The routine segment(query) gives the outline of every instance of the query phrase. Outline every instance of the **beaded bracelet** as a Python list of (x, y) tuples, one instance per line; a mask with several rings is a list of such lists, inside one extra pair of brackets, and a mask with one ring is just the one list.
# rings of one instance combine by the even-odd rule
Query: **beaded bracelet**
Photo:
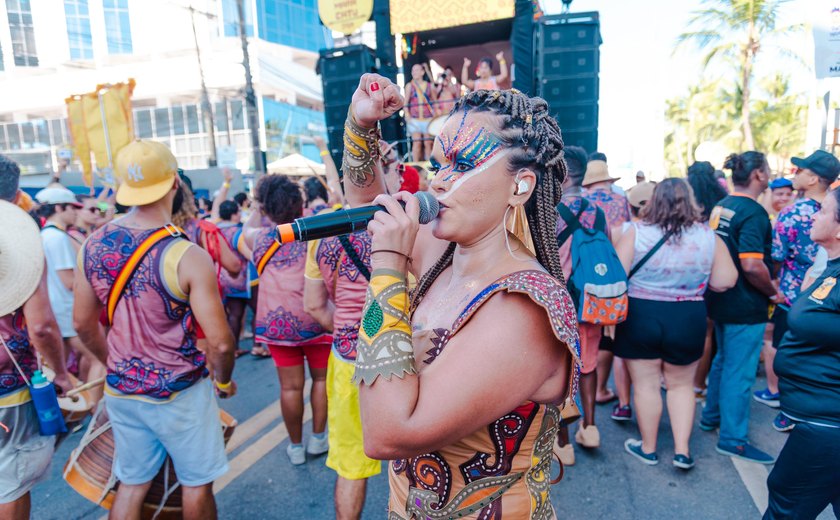
[(344, 150), (342, 164), (342, 169), (344, 173), (353, 184), (362, 187), (368, 187), (374, 180), (373, 169), (381, 155), (379, 145), (381, 134), (379, 122), (372, 128), (361, 127), (356, 121), (350, 106), (344, 128)]

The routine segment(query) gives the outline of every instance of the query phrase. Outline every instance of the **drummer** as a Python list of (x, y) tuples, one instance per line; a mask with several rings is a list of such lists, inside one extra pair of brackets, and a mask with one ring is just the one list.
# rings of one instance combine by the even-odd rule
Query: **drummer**
[(29, 519), (31, 506), (30, 492), (34, 485), (46, 476), (54, 450), (55, 437), (40, 436), (37, 416), (26, 382), (37, 368), (36, 349), (56, 374), (55, 382), (60, 393), (71, 388), (62, 354), (62, 338), (50, 306), (45, 275), (45, 261), (38, 228), (31, 216), (11, 202), (17, 197), (20, 170), (16, 163), (0, 154), (0, 222), (4, 223), (0, 231), (0, 340), (0, 464), (0, 518), (14, 520)]
[[(212, 482), (228, 471), (214, 388), (222, 399), (237, 393), (232, 377), (235, 343), (225, 318), (212, 261), (207, 252), (185, 239), (171, 223), (173, 202), (179, 192), (176, 159), (164, 144), (139, 139), (123, 148), (117, 156), (115, 169), (122, 182), (115, 197), (119, 204), (134, 207), (129, 213), (91, 234), (80, 254), (84, 275), (76, 278), (74, 324), (82, 339), (108, 367), (105, 401), (116, 443), (115, 473), (120, 483), (110, 514), (111, 519), (139, 518), (146, 492), (169, 454), (183, 491), (183, 506), (185, 518), (217, 518)], [(103, 307), (111, 327), (106, 341), (97, 325)], [(196, 328), (200, 322), (206, 341), (205, 353), (196, 348)], [(125, 266), (138, 265), (134, 271)]]

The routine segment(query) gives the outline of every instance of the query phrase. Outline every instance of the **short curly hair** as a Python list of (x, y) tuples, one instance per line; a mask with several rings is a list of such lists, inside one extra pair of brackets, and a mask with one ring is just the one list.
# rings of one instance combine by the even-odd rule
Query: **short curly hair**
[(301, 216), (303, 207), (303, 198), (300, 187), (283, 175), (265, 175), (259, 181), (256, 188), (256, 200), (260, 205), (264, 214), (276, 225), (287, 223)]

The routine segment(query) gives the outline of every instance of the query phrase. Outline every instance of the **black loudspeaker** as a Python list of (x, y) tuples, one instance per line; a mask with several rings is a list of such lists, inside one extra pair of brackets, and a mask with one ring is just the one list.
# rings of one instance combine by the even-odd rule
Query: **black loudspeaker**
[[(343, 132), (344, 124), (353, 94), (358, 86), (360, 78), (364, 73), (375, 72), (388, 76), (388, 71), (380, 70), (380, 63), (373, 50), (363, 45), (354, 45), (340, 48), (320, 50), (318, 70), (322, 78), (324, 108), (330, 154), (340, 171), (343, 151)], [(384, 140), (392, 141), (400, 139), (400, 131), (404, 137), (404, 128), (399, 117), (395, 116), (381, 123)]]
[(599, 62), (599, 47), (601, 42), (598, 12), (589, 12), (544, 16), (539, 20), (534, 33), (536, 87), (537, 95), (545, 99), (549, 105), (550, 111), (560, 126), (565, 144), (581, 146), (589, 153), (597, 151), (598, 135)]

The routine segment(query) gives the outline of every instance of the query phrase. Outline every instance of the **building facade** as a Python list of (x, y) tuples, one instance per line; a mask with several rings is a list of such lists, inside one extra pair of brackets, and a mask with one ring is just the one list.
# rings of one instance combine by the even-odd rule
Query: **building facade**
[[(206, 168), (210, 154), (209, 128), (201, 108), (202, 71), (211, 103), (216, 148), (234, 147), (239, 169), (251, 169), (252, 148), (244, 103), (244, 77), (236, 0), (0, 0), (0, 153), (14, 157), (27, 173), (44, 173), (57, 168), (57, 151), (70, 145), (66, 124), (65, 97), (93, 91), (99, 84), (123, 82), (133, 77), (137, 83), (132, 101), (135, 136), (160, 140), (170, 146), (184, 169)], [(321, 84), (315, 72), (318, 49), (332, 45), (332, 38), (318, 20), (317, 0), (243, 0), (252, 74), (258, 101), (261, 145), (270, 161), (296, 151), (318, 159), (310, 138), (325, 132)]]

